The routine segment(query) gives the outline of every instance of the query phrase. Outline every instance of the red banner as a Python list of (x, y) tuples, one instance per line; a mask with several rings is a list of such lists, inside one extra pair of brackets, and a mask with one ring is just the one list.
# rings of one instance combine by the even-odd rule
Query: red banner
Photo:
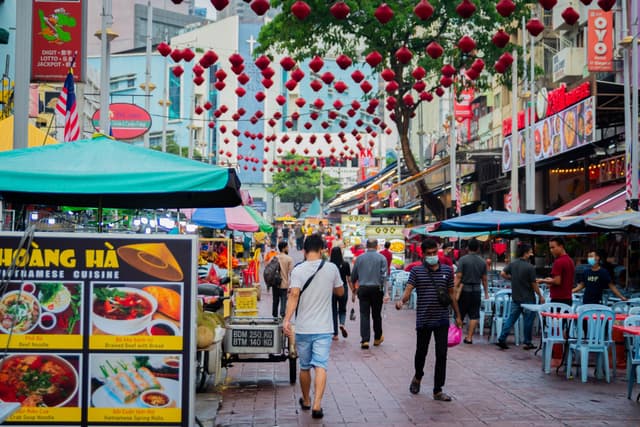
[(83, 29), (82, 0), (33, 0), (32, 64), (31, 77), (32, 82), (41, 82), (64, 81), (66, 77), (73, 58), (77, 57), (73, 69), (76, 82), (81, 79)]
[(614, 70), (613, 65), (613, 21), (614, 17), (613, 12), (606, 12), (600, 9), (590, 9), (588, 14), (587, 57), (587, 67), (590, 72), (609, 72)]

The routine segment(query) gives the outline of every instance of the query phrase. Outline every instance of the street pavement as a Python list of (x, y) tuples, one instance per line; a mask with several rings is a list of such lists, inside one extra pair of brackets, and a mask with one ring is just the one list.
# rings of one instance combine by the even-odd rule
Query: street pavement
[[(348, 338), (334, 342), (331, 351), (327, 388), (323, 399), (324, 419), (312, 420), (310, 411), (301, 411), (297, 402), (301, 394), (298, 384), (290, 385), (288, 379), (288, 362), (237, 364), (229, 369), (221, 387), (210, 386), (209, 392), (198, 394), (196, 412), (204, 426), (297, 426), (315, 425), (336, 426), (559, 426), (640, 426), (640, 404), (626, 398), (625, 370), (619, 370), (617, 377), (610, 384), (593, 378), (593, 367), (587, 384), (576, 379), (566, 380), (563, 368), (558, 376), (554, 370), (548, 376), (541, 371), (541, 356), (516, 346), (504, 351), (489, 342), (476, 334), (473, 345), (462, 344), (449, 350), (445, 391), (453, 397), (453, 402), (437, 402), (432, 399), (434, 348), (431, 344), (421, 390), (417, 395), (410, 394), (408, 389), (413, 373), (413, 358), (415, 346), (415, 311), (408, 309), (397, 311), (390, 302), (383, 311), (384, 344), (361, 351), (359, 344), (359, 321), (347, 320)], [(264, 292), (258, 307), (260, 314), (269, 315), (271, 308), (271, 294)], [(637, 386), (633, 398), (640, 391)]]

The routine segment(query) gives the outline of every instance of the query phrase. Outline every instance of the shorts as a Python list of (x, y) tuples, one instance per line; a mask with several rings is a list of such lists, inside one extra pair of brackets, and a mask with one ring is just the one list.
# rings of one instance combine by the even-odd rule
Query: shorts
[(333, 336), (331, 332), (324, 334), (295, 334), (296, 346), (301, 370), (308, 370), (312, 367), (327, 369), (330, 350)]
[(470, 320), (478, 320), (480, 316), (481, 296), (481, 292), (474, 292), (476, 291), (466, 292), (464, 290), (460, 293), (460, 297), (458, 303), (460, 314), (463, 320), (467, 314)]

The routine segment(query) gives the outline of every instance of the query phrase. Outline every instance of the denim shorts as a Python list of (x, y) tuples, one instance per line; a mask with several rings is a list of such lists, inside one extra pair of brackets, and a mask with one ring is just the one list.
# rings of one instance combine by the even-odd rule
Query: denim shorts
[(312, 367), (317, 367), (327, 369), (329, 356), (332, 340), (332, 334), (295, 334), (296, 346), (301, 370), (308, 370)]

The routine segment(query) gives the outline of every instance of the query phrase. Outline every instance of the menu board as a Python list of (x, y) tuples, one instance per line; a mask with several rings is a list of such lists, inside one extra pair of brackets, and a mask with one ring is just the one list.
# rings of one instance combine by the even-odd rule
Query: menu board
[(0, 233), (0, 345), (8, 349), (6, 355), (0, 357), (0, 402), (20, 402), (21, 408), (6, 420), (4, 424), (65, 425), (143, 425), (190, 426), (194, 421), (195, 362), (195, 302), (194, 285), (197, 242), (196, 236), (139, 236), (107, 234), (37, 233), (28, 248), (19, 248), (22, 233)]

